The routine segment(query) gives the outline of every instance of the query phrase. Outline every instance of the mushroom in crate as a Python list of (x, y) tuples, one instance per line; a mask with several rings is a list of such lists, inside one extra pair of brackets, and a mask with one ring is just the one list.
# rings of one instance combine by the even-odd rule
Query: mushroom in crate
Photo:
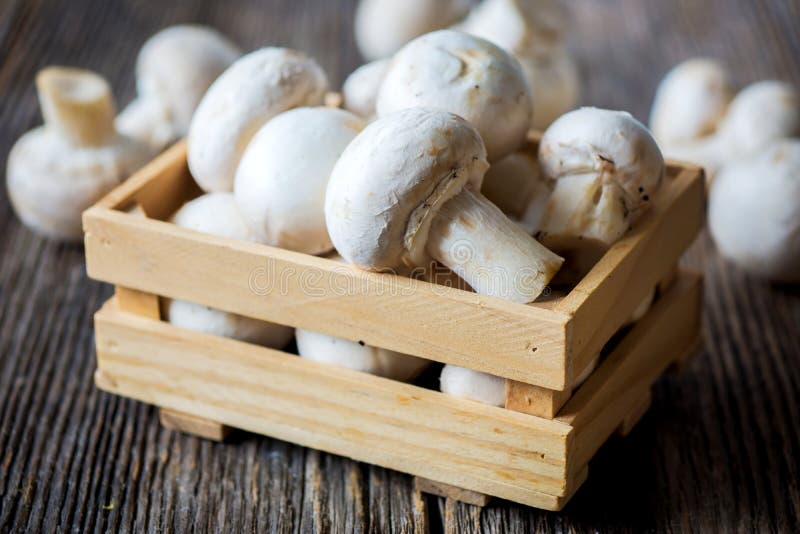
[(76, 241), (82, 239), (81, 213), (88, 208), (151, 158), (153, 153), (147, 146), (118, 132), (114, 127), (115, 105), (109, 84), (104, 78), (90, 71), (63, 67), (47, 67), (37, 74), (36, 85), (45, 125), (27, 132), (15, 144), (9, 153), (7, 167), (7, 189), (12, 206), (23, 223), (38, 233), (54, 239)]
[[(468, 123), (452, 113), (421, 108), (411, 108), (377, 120), (369, 126), (348, 146), (336, 166), (330, 180), (326, 200), (326, 219), (334, 245), (347, 261), (369, 270), (393, 270), (403, 266), (424, 265), (430, 257), (451, 269), (479, 293), (524, 303), (535, 300), (560, 267), (563, 260), (539, 243), (479, 193), (480, 186), (488, 166), (485, 147), (476, 130)], [(482, 373), (463, 368), (463, 380), (492, 381)]]
[(567, 266), (559, 274), (560, 282), (572, 284), (580, 280), (613, 244), (622, 237), (650, 206), (661, 185), (664, 173), (664, 159), (649, 130), (627, 113), (593, 108), (582, 108), (563, 115), (544, 132), (539, 149), (539, 159), (543, 175), (555, 181), (554, 189), (536, 233), (543, 244), (565, 257)]
[(529, 233), (534, 234), (538, 228), (553, 190), (554, 181), (542, 174), (536, 153), (529, 145), (507, 156), (492, 165), (485, 176), (481, 191), (488, 199), (494, 203), (510, 218), (518, 223)]
[(190, 124), (188, 136), (188, 163), (192, 174), (202, 189), (208, 192), (232, 191), (236, 171), (245, 149), (259, 128), (278, 114), (296, 107), (321, 105), (328, 87), (327, 77), (321, 67), (311, 58), (294, 50), (270, 47), (251, 52), (233, 63), (211, 86), (200, 102)]
[(350, 263), (367, 270), (386, 271), (406, 265), (424, 265), (429, 257), (450, 268), (479, 293), (524, 303), (534, 301), (560, 267), (563, 260), (540, 244), (508, 218), (478, 191), (487, 168), (486, 150), (478, 132), (465, 120), (451, 113), (424, 108), (411, 108), (379, 119), (365, 128), (346, 149), (334, 168), (327, 190), (325, 212), (328, 230), (338, 252)]
[(365, 126), (363, 120), (348, 111), (333, 108), (318, 107), (294, 109), (283, 113), (268, 121), (254, 136), (245, 150), (235, 175), (234, 194), (245, 219), (261, 243), (315, 255), (327, 253), (333, 248), (326, 226), (324, 211), (325, 193), (334, 165), (347, 146)]
[(446, 27), (456, 22), (465, 15), (473, 0), (360, 0), (356, 10), (354, 25), (355, 40), (361, 54), (368, 61), (389, 57), (411, 40), (426, 33)]
[(349, 75), (342, 86), (343, 107), (367, 120), (373, 120), (376, 112), (376, 100), (378, 91), (388, 69), (390, 62), (389, 58), (371, 62), (361, 66)]
[(297, 346), (299, 355), (304, 358), (400, 381), (409, 381), (414, 379), (431, 363), (427, 360), (382, 348), (367, 345), (362, 342), (348, 340), (304, 329), (296, 329), (296, 336)]
[[(219, 310), (193, 303), (179, 300), (168, 300), (165, 304), (167, 320), (174, 325), (184, 328), (276, 348), (282, 348), (290, 341), (293, 332), (291, 328)], [(254, 241), (254, 234), (247, 226), (238, 209), (231, 193), (210, 193), (201, 196), (187, 203), (178, 210), (173, 217), (172, 222), (181, 227), (217, 236), (235, 240)]]
[(138, 54), (136, 65), (137, 96), (117, 117), (117, 126), (120, 131), (147, 144), (155, 151), (159, 151), (172, 142), (187, 135), (193, 113), (207, 90), (217, 77), (243, 54), (241, 50), (232, 42), (214, 29), (198, 25), (175, 25), (160, 31), (147, 40)]
[(562, 3), (552, 0), (483, 0), (472, 10), (467, 18), (454, 28), (487, 40), (506, 50), (518, 60), (532, 93), (534, 105), (531, 127), (540, 130), (545, 128), (561, 115), (575, 107), (580, 95), (580, 81), (577, 66), (567, 49), (564, 36), (566, 32), (566, 16)]
[(517, 60), (499, 47), (483, 39), (451, 30), (442, 30), (419, 37), (405, 46), (393, 57), (379, 90), (376, 102), (377, 116), (382, 117), (404, 109), (419, 107), (433, 108), (454, 113), (471, 123), (479, 133), (485, 144), (489, 161), (494, 162), (515, 151), (524, 143), (531, 123), (532, 109), (530, 90)]

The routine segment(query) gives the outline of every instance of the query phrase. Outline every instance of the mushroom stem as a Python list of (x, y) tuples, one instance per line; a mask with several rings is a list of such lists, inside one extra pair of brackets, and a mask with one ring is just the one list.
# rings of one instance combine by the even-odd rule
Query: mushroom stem
[(56, 130), (73, 145), (81, 147), (103, 146), (112, 143), (116, 136), (114, 121), (116, 111), (110, 87), (101, 76), (86, 70), (63, 67), (48, 67), (37, 73), (36, 84), (44, 121), (47, 127)]
[(452, 270), (470, 284), (477, 293), (523, 303), (531, 302), (537, 298), (561, 266), (563, 259), (543, 246), (502, 213), (500, 209), (468, 185), (462, 191), (442, 205), (431, 226), (426, 249), (431, 256)]

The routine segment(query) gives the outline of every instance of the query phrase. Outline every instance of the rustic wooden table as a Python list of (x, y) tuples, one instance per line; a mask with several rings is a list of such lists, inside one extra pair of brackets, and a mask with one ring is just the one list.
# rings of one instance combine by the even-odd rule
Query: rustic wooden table
[[(705, 271), (707, 279), (705, 318), (706, 349), (684, 374), (664, 377), (656, 387), (653, 408), (629, 438), (610, 441), (592, 464), (589, 480), (564, 511), (557, 515), (498, 501), (482, 511), (466, 505), (413, 495), (410, 477), (273, 440), (247, 434), (231, 445), (216, 444), (162, 430), (154, 408), (99, 392), (91, 383), (94, 366), (92, 315), (112, 290), (85, 277), (82, 247), (45, 242), (20, 226), (3, 194), (0, 206), (0, 531), (299, 531), (567, 531), (600, 530), (798, 531), (800, 521), (800, 291), (753, 280), (722, 262), (705, 235), (689, 253), (686, 264)], [(336, 84), (359, 63), (351, 28), (353, 0), (252, 0), (160, 2), (145, 0), (1, 0), (0, 13), (0, 153), (6, 154), (17, 136), (41, 122), (32, 83), (36, 70), (48, 64), (80, 65), (107, 75), (123, 103), (132, 97), (134, 55), (146, 37), (166, 25), (190, 20), (214, 25), (249, 49), (265, 44), (282, 44), (306, 50), (320, 60)], [(727, 60), (738, 83), (776, 76), (800, 84), (800, 3), (795, 1), (573, 0), (572, 44), (582, 64), (586, 103), (629, 110), (644, 120), (657, 82), (670, 65), (694, 54), (708, 54)]]

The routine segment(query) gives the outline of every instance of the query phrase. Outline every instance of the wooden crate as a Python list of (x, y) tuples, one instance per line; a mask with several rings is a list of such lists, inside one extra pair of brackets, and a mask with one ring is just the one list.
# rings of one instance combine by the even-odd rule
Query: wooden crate
[[(561, 298), (525, 305), (389, 274), (369, 273), (331, 260), (252, 243), (204, 235), (162, 221), (199, 192), (186, 167), (186, 145), (178, 144), (84, 213), (87, 272), (94, 279), (164, 297), (186, 300), (255, 318), (318, 331), (446, 363), (460, 365), (554, 391), (566, 391), (651, 290), (673, 272), (680, 257), (695, 238), (705, 221), (705, 193), (701, 170), (669, 164), (666, 182), (648, 214), (598, 262), (577, 286)], [(127, 211), (139, 205), (148, 218)]]
[[(651, 211), (566, 295), (524, 305), (389, 274), (368, 273), (328, 259), (202, 234), (164, 222), (186, 201), (200, 194), (187, 169), (185, 143), (175, 146), (83, 214), (88, 275), (116, 285), (116, 295), (96, 316), (98, 363), (96, 384), (103, 389), (160, 406), (164, 424), (215, 439), (223, 438), (229, 427), (248, 430), (428, 478), (419, 488), (462, 495), (491, 495), (549, 509), (559, 509), (585, 478), (590, 457), (616, 428), (629, 429), (648, 404), (650, 387), (659, 374), (697, 343), (701, 286), (697, 276), (675, 274), (677, 261), (703, 225), (705, 202), (701, 170), (669, 164), (666, 183)], [(256, 318), (313, 330), (498, 375), (507, 379), (507, 409), (486, 406), (415, 386), (308, 361), (286, 353), (231, 340), (182, 330), (160, 320), (160, 297), (181, 299)], [(662, 288), (660, 298), (645, 318), (633, 328), (589, 380), (573, 394), (571, 385), (655, 286)]]
[(553, 420), (457, 398), (419, 387), (299, 358), (294, 355), (225, 338), (183, 330), (160, 320), (121, 310), (115, 297), (98, 312), (95, 319), (98, 365), (95, 382), (101, 389), (169, 409), (174, 426), (212, 438), (222, 438), (226, 426), (255, 432), (430, 479), (439, 483), (547, 509), (559, 510), (585, 479), (587, 464), (595, 452), (616, 429), (629, 432), (649, 400), (650, 386), (671, 363), (679, 361), (697, 345), (700, 320), (701, 285), (699, 276), (684, 274), (657, 302), (644, 319), (635, 325)]

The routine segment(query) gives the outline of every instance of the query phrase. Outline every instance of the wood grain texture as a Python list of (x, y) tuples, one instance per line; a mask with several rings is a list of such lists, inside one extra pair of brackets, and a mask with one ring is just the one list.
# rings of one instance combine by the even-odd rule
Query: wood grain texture
[[(665, 376), (655, 387), (652, 408), (628, 438), (611, 441), (591, 464), (592, 475), (565, 510), (557, 515), (496, 500), (483, 510), (451, 501), (416, 498), (410, 477), (266, 438), (244, 435), (231, 447), (161, 430), (156, 409), (99, 392), (92, 384), (94, 362), (91, 316), (113, 289), (86, 279), (82, 248), (45, 242), (21, 227), (2, 192), (0, 196), (0, 422), (0, 531), (282, 531), (438, 532), (707, 531), (791, 532), (800, 529), (800, 404), (800, 291), (754, 280), (721, 261), (706, 236), (692, 249), (685, 263), (706, 272), (704, 326), (708, 341), (705, 352), (682, 374)], [(214, 24), (249, 49), (268, 42), (300, 47), (320, 59), (336, 85), (359, 63), (351, 32), (352, 0), (255, 0), (158, 2), (151, 0), (5, 0), (0, 5), (0, 152), (5, 155), (18, 135), (40, 122), (33, 86), (34, 71), (47, 64), (71, 64), (96, 69), (110, 78), (122, 105), (132, 96), (134, 54), (146, 37), (166, 24), (189, 21)], [(672, 64), (695, 54), (715, 55), (731, 63), (737, 83), (777, 77), (800, 83), (800, 4), (795, 0), (674, 0), (572, 0), (573, 42), (585, 83), (583, 103), (629, 110), (644, 121), (658, 80)]]

